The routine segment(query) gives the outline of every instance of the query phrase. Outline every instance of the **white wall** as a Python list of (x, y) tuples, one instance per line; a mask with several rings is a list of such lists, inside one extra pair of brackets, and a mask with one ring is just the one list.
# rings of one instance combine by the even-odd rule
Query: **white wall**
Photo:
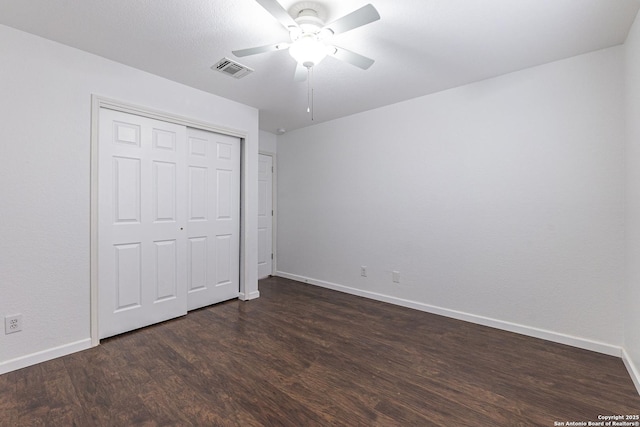
[(637, 17), (625, 44), (626, 63), (626, 103), (627, 145), (626, 150), (627, 188), (627, 279), (625, 291), (623, 295), (623, 311), (625, 315), (625, 345), (627, 366), (633, 372), (637, 387), (640, 392), (640, 312), (638, 308), (640, 301), (640, 17)]
[(88, 346), (90, 333), (90, 143), (91, 94), (95, 94), (242, 131), (248, 134), (244, 156), (248, 166), (245, 185), (247, 225), (244, 238), (248, 253), (244, 272), (246, 292), (254, 297), (257, 293), (257, 185), (258, 113), (255, 109), (188, 87), (52, 42), (4, 26), (0, 26), (0, 172), (0, 317), (22, 312), (25, 330), (9, 335), (0, 334), (0, 373)]
[(264, 131), (260, 130), (259, 133), (259, 152), (267, 154), (276, 154), (277, 150), (277, 139), (276, 135), (269, 132)]
[[(288, 133), (278, 137), (278, 274), (304, 281), (613, 354), (621, 355), (623, 317), (620, 302), (624, 263), (623, 58), (622, 46), (575, 57)], [(391, 270), (400, 271), (401, 284), (392, 283)], [(368, 278), (359, 277), (362, 265), (368, 268)]]

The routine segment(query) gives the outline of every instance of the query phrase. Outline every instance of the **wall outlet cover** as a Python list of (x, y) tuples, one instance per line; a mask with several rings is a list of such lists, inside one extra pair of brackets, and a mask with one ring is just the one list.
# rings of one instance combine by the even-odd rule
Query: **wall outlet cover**
[(18, 315), (5, 316), (5, 334), (9, 334), (21, 331), (22, 329), (22, 314), (16, 314)]

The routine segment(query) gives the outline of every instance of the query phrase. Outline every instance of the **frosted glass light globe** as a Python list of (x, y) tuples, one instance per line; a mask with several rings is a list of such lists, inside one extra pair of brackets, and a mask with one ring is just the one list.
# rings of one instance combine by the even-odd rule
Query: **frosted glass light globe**
[(308, 68), (315, 66), (324, 59), (327, 54), (327, 49), (325, 45), (317, 39), (316, 34), (303, 34), (290, 46), (289, 51), (290, 55), (300, 64)]

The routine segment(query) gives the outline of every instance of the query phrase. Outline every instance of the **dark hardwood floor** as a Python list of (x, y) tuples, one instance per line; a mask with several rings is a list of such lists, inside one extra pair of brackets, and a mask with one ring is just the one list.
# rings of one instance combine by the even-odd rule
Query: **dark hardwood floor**
[(261, 298), (247, 303), (236, 300), (191, 312), (188, 316), (108, 339), (95, 348), (0, 376), (0, 426), (255, 426), (555, 426), (554, 422), (598, 421), (598, 415), (640, 415), (640, 399), (621, 360), (617, 358), (352, 296), (279, 278), (271, 278), (260, 282)]

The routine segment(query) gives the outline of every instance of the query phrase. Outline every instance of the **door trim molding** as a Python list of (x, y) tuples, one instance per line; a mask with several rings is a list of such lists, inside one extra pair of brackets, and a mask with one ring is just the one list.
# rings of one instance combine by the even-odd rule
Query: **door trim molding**
[(247, 178), (247, 160), (244, 155), (248, 133), (241, 130), (226, 127), (182, 116), (97, 95), (91, 94), (91, 141), (90, 154), (91, 158), (90, 167), (91, 184), (90, 193), (90, 324), (91, 347), (99, 345), (98, 312), (98, 214), (99, 210), (98, 197), (98, 142), (99, 110), (104, 108), (203, 130), (240, 138), (241, 144), (241, 172), (240, 201), (241, 205), (240, 228), (240, 283), (239, 298), (245, 300), (259, 297), (258, 291), (247, 294), (245, 290), (244, 266), (247, 259), (247, 244), (246, 240), (247, 220), (243, 206), (246, 206), (247, 196), (242, 184)]

